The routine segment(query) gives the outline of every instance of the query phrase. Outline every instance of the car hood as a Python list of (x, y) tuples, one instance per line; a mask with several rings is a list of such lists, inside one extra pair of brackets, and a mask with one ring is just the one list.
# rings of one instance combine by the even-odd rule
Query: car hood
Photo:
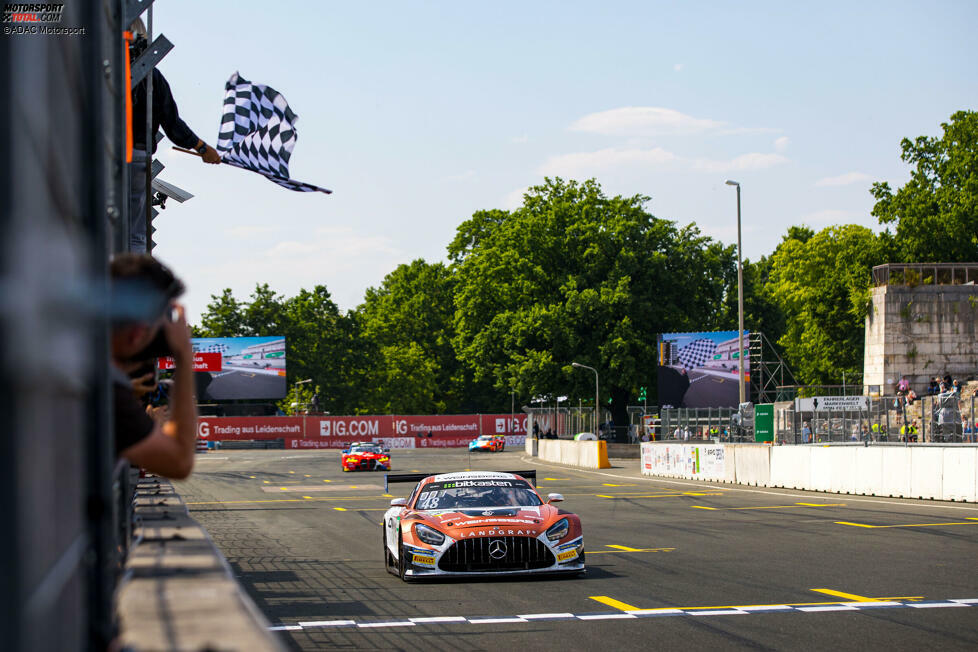
[(445, 510), (413, 511), (404, 516), (405, 520), (416, 519), (432, 526), (453, 538), (457, 539), (475, 536), (511, 535), (522, 536), (537, 536), (545, 531), (556, 521), (559, 510), (550, 504), (531, 507), (506, 507)]

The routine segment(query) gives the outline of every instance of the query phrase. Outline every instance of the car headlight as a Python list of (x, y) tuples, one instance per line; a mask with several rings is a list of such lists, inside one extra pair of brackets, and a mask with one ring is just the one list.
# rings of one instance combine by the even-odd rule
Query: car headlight
[(390, 458), (387, 456), (382, 456), (380, 459), (380, 461), (389, 461)]
[(567, 518), (563, 518), (548, 529), (546, 533), (547, 537), (550, 541), (558, 541), (567, 535), (569, 530), (569, 522)]
[(441, 545), (445, 540), (445, 535), (431, 527), (421, 524), (416, 524), (415, 531), (419, 539), (425, 543), (436, 546)]

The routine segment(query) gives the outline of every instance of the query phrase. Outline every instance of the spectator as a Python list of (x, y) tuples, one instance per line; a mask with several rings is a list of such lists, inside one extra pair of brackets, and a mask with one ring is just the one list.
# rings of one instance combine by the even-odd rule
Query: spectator
[(960, 400), (961, 392), (961, 385), (958, 379), (953, 380), (950, 388), (956, 395)]
[(898, 381), (897, 388), (897, 395), (902, 396), (906, 394), (910, 389), (909, 382), (906, 376), (904, 376)]
[[(130, 179), (130, 237), (129, 248), (131, 252), (140, 253), (146, 252), (146, 176), (147, 154), (145, 150), (147, 138), (146, 133), (146, 80), (144, 79), (132, 91), (132, 125), (133, 145), (132, 162), (129, 167)], [(176, 145), (199, 152), (204, 163), (219, 164), (221, 159), (218, 152), (198, 138), (180, 117), (167, 81), (160, 71), (154, 67), (152, 74), (152, 153), (156, 152), (156, 136), (161, 125), (167, 137)], [(135, 60), (148, 46), (146, 29), (141, 19), (137, 18), (129, 27), (135, 38), (129, 49), (130, 60)]]
[(802, 433), (802, 443), (810, 443), (812, 439), (812, 431), (810, 425), (810, 423), (806, 421), (803, 426)]
[(939, 391), (939, 387), (940, 379), (935, 377), (936, 378), (932, 378), (928, 386), (928, 392), (927, 390), (928, 395), (936, 395)]
[[(121, 254), (112, 261), (111, 270), (113, 301), (113, 317), (111, 345), (116, 454), (151, 472), (177, 479), (187, 478), (192, 470), (195, 453), (197, 411), (193, 396), (193, 356), (184, 308), (173, 300), (183, 292), (184, 286), (167, 268), (148, 255)], [(168, 397), (169, 409), (165, 420), (154, 421), (134, 393), (128, 373), (165, 354), (174, 357), (176, 369)]]

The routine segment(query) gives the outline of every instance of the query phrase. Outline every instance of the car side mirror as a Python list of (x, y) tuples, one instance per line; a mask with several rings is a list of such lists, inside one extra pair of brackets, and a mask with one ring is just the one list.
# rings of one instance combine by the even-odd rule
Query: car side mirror
[(564, 501), (563, 495), (558, 493), (548, 493), (547, 504)]
[(389, 448), (383, 448), (383, 452), (388, 453), (389, 453), (391, 449)]
[(342, 454), (347, 454), (349, 453), (349, 449), (343, 449), (342, 452)]
[(390, 501), (390, 507), (401, 507), (406, 506), (408, 502), (406, 498), (395, 498)]

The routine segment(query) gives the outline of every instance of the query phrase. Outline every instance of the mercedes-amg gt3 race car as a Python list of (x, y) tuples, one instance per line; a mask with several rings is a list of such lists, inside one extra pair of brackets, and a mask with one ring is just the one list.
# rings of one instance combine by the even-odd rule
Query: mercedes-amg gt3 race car
[(469, 452), (485, 451), (490, 452), (502, 452), (505, 448), (505, 437), (500, 435), (481, 435), (469, 443)]
[(443, 474), (403, 474), (386, 476), (386, 482), (418, 482), (409, 498), (394, 498), (383, 519), (383, 551), (387, 570), (404, 580), (448, 576), (495, 576), (511, 574), (544, 573), (584, 574), (585, 558), (580, 517), (555, 506), (564, 498), (559, 494), (549, 494), (545, 502), (531, 484), (536, 478), (536, 471), (513, 472), (463, 472)]
[(349, 448), (342, 451), (341, 464), (343, 472), (363, 470), (369, 471), (376, 470), (391, 471), (391, 461), (389, 451), (379, 444), (368, 442), (356, 442), (351, 444)]

